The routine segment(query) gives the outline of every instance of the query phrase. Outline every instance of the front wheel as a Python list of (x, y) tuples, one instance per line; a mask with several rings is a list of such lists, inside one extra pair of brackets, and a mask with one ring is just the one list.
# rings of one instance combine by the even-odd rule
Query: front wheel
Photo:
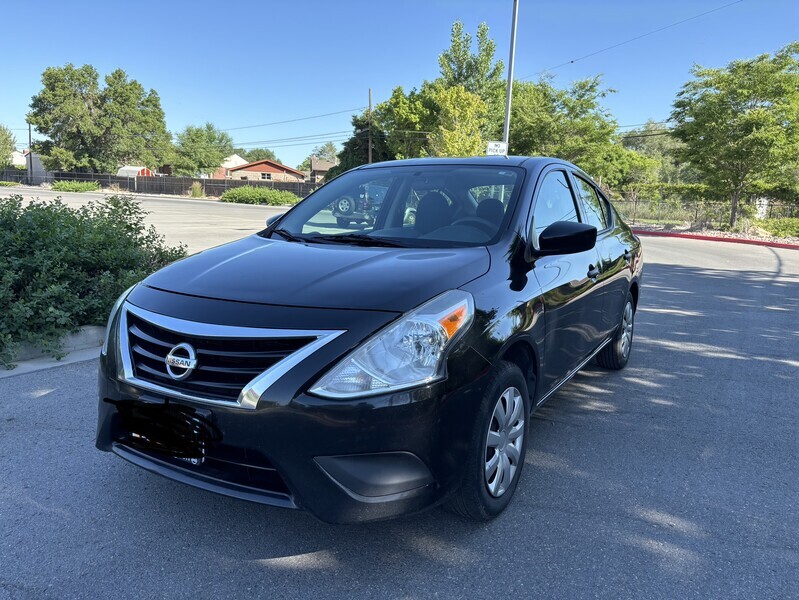
[(635, 306), (632, 296), (629, 292), (622, 312), (621, 321), (617, 331), (613, 338), (597, 355), (596, 360), (599, 365), (605, 368), (613, 370), (619, 370), (624, 368), (629, 360), (633, 339), (634, 328)]
[(467, 518), (478, 521), (487, 521), (499, 515), (509, 504), (517, 486), (523, 466), (527, 443), (530, 402), (526, 380), (521, 370), (515, 364), (502, 361), (495, 367), (477, 417), (465, 468), (466, 472), (460, 487), (449, 500), (446, 507), (453, 512)]

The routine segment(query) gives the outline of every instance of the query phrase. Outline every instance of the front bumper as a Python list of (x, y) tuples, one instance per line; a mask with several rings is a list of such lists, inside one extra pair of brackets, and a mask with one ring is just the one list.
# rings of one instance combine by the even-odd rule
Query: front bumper
[[(422, 388), (350, 401), (327, 400), (299, 393), (261, 399), (255, 411), (177, 399), (140, 389), (116, 378), (113, 362), (103, 355), (100, 362), (97, 448), (112, 451), (138, 466), (172, 479), (221, 494), (270, 505), (307, 510), (323, 521), (336, 523), (375, 520), (423, 510), (445, 499), (459, 484), (477, 409), (482, 397), (489, 365), (475, 352), (467, 348), (451, 359), (448, 379)], [(186, 434), (196, 443), (155, 448), (142, 443), (136, 434), (142, 423), (165, 422), (170, 418), (187, 419), (202, 426)]]

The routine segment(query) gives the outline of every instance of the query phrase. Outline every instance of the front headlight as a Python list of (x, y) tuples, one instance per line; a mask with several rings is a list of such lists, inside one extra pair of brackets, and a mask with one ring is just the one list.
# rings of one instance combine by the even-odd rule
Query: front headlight
[(112, 334), (112, 328), (115, 318), (124, 302), (128, 296), (137, 285), (136, 283), (121, 294), (121, 296), (116, 301), (112, 308), (108, 319), (103, 343), (101, 352), (105, 357), (108, 352), (109, 339)]
[(403, 316), (367, 340), (320, 379), (310, 390), (315, 395), (332, 398), (350, 398), (376, 394), (404, 389), (429, 383), (444, 376), (445, 355), (456, 339), (465, 333), (474, 318), (474, 305), (472, 295), (462, 290), (451, 290), (436, 297)]

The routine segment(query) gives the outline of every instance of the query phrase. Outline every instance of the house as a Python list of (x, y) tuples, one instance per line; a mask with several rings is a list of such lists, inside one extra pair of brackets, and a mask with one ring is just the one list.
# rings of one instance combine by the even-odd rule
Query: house
[(11, 163), (13, 167), (18, 167), (27, 168), (27, 162), (25, 157), (26, 153), (18, 150), (13, 150), (11, 154)]
[(311, 182), (316, 183), (323, 181), (329, 170), (338, 164), (338, 160), (332, 161), (319, 158), (314, 155), (310, 157), (311, 172), (310, 170), (310, 178)]
[(230, 169), (248, 164), (247, 160), (237, 154), (233, 154), (224, 159), (221, 166), (214, 171), (211, 176), (212, 179), (224, 179), (230, 176)]
[(304, 182), (305, 177), (302, 172), (268, 159), (264, 159), (257, 161), (234, 167), (228, 170), (230, 178), (251, 181)]
[(149, 168), (142, 166), (124, 166), (119, 168), (116, 175), (120, 177), (124, 177), (153, 176), (153, 172)]

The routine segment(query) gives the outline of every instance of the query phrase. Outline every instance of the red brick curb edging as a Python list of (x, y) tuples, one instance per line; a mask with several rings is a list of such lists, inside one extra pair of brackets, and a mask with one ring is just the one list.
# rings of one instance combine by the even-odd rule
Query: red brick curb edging
[(674, 237), (706, 241), (725, 242), (754, 245), (787, 249), (799, 250), (799, 245), (786, 243), (734, 238), (729, 238), (694, 234), (634, 229), (633, 232), (638, 235), (644, 235), (664, 237)]

